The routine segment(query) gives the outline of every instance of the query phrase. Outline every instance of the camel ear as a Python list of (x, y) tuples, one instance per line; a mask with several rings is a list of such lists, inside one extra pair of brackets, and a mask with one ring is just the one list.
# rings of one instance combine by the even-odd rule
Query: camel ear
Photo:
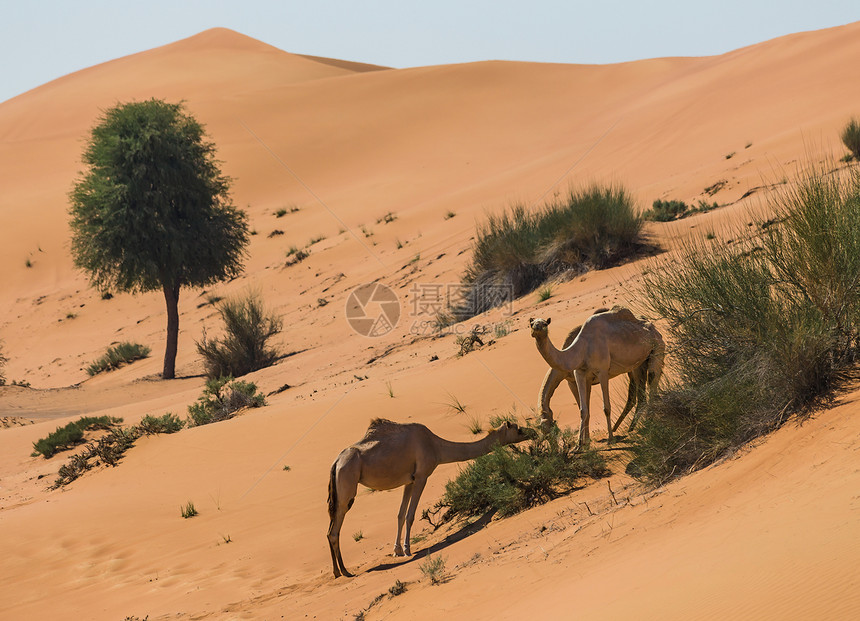
[(551, 322), (551, 318), (547, 318), (546, 320), (546, 324), (549, 325)]
[(528, 319), (530, 327), (533, 325), (534, 320), (535, 319), (531, 317)]
[(505, 421), (505, 423), (504, 424), (506, 429), (510, 429), (511, 427), (512, 426), (510, 421)]

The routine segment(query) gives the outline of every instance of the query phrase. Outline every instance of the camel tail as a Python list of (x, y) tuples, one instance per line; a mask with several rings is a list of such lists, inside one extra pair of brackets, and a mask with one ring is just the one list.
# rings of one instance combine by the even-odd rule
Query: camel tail
[(331, 468), (328, 490), (328, 509), (330, 517), (333, 520), (336, 513), (337, 505), (337, 485), (336, 481), (337, 461), (336, 459)]

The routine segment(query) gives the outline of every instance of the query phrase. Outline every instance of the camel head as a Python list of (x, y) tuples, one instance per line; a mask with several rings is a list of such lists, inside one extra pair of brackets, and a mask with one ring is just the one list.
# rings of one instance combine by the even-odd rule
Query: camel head
[(504, 422), (490, 433), (496, 434), (499, 444), (503, 446), (521, 442), (530, 439), (533, 435), (530, 429), (521, 427), (515, 423), (508, 421)]
[(529, 321), (532, 336), (536, 338), (541, 337), (546, 337), (548, 334), (548, 327), (551, 322), (551, 318), (544, 319), (540, 318), (530, 318)]

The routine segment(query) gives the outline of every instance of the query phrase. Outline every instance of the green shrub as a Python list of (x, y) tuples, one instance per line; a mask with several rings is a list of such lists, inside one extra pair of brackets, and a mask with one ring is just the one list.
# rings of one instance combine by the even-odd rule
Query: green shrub
[(708, 464), (755, 437), (772, 430), (793, 414), (805, 410), (838, 384), (857, 356), (860, 312), (860, 171), (841, 178), (818, 170), (801, 177), (793, 189), (786, 189), (773, 201), (774, 223), (757, 236), (730, 246), (692, 245), (683, 251), (678, 267), (645, 275), (646, 304), (652, 312), (667, 319), (677, 381), (649, 405), (649, 416), (636, 434), (631, 472), (658, 483)]
[(92, 376), (105, 371), (109, 371), (118, 368), (123, 364), (148, 357), (151, 350), (149, 347), (135, 343), (127, 342), (123, 342), (113, 347), (109, 347), (104, 355), (89, 365), (86, 370), (88, 375)]
[(189, 406), (188, 411), (190, 418), (189, 426), (197, 426), (212, 423), (231, 418), (236, 411), (246, 407), (260, 407), (265, 405), (265, 397), (260, 393), (256, 392), (258, 387), (253, 383), (234, 379), (230, 376), (207, 380), (205, 389), (195, 404)]
[(492, 215), (478, 228), (471, 261), (462, 279), (465, 298), (455, 310), (459, 320), (473, 316), (500, 304), (510, 302), (510, 295), (498, 296), (487, 292), (502, 291), (519, 297), (532, 291), (549, 278), (567, 272), (581, 273), (591, 269), (600, 269), (614, 265), (642, 249), (641, 231), (642, 221), (635, 211), (632, 198), (623, 188), (593, 186), (584, 190), (571, 190), (565, 200), (551, 202), (537, 211), (528, 211), (520, 204), (499, 215)]
[(218, 305), (218, 311), (224, 323), (224, 335), (219, 339), (207, 340), (205, 332), (201, 341), (196, 343), (198, 352), (202, 356), (207, 377), (214, 378), (229, 376), (238, 377), (253, 371), (270, 366), (278, 359), (279, 353), (274, 347), (269, 346), (270, 339), (282, 330), (281, 318), (266, 311), (260, 298), (255, 293), (250, 295), (225, 300)]
[(160, 433), (169, 434), (180, 431), (183, 427), (185, 423), (177, 416), (171, 413), (166, 413), (159, 417), (150, 415), (145, 415), (141, 420), (137, 427), (141, 434), (145, 435), (162, 434)]
[(434, 514), (444, 510), (441, 519), (442, 523), (461, 517), (480, 515), (490, 512), (508, 516), (558, 497), (571, 491), (586, 477), (601, 477), (610, 474), (605, 461), (599, 453), (593, 450), (576, 454), (577, 437), (567, 428), (563, 431), (554, 425), (548, 432), (534, 427), (535, 435), (523, 449), (516, 446), (498, 447), (492, 452), (476, 459), (463, 468), (457, 477), (447, 483), (443, 498), (427, 513)]
[(99, 417), (83, 417), (62, 427), (58, 428), (46, 437), (33, 443), (34, 451), (32, 456), (42, 455), (46, 458), (50, 458), (57, 452), (68, 449), (83, 442), (83, 436), (85, 431), (100, 429), (110, 429), (115, 425), (122, 422), (123, 419), (106, 416)]
[(842, 132), (841, 137), (843, 143), (856, 160), (860, 160), (860, 124), (856, 119), (852, 118), (845, 127)]
[(685, 202), (677, 200), (665, 200), (657, 199), (652, 204), (652, 208), (643, 213), (643, 217), (647, 220), (662, 222), (668, 222), (683, 217), (689, 208)]

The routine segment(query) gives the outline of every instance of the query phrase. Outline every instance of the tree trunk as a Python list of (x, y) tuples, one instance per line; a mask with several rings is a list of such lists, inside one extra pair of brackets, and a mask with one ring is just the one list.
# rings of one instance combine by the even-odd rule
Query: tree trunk
[(175, 378), (175, 363), (178, 344), (179, 322), (178, 304), (180, 288), (178, 284), (163, 284), (163, 290), (166, 304), (167, 314), (167, 336), (164, 360), (163, 373), (163, 379), (171, 379)]

